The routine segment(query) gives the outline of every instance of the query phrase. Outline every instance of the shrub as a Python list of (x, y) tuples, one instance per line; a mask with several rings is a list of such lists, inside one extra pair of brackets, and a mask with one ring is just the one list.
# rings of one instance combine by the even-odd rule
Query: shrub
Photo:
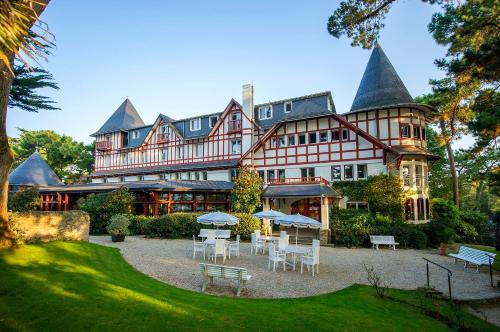
[(460, 220), (457, 229), (457, 241), (469, 243), (476, 243), (486, 245), (495, 245), (495, 238), (494, 225), (488, 221), (488, 216), (481, 212), (468, 209), (464, 209), (460, 211), (459, 216)]
[(128, 235), (129, 235), (129, 231), (128, 227), (130, 223), (128, 216), (123, 214), (117, 214), (112, 217), (110, 222), (108, 226), (106, 228), (109, 234), (113, 236)]
[(459, 216), (459, 210), (453, 202), (439, 198), (432, 199), (432, 219), (425, 229), (429, 239), (429, 243), (433, 246), (438, 246), (442, 243), (445, 244), (449, 244), (454, 241), (456, 234), (455, 230), (460, 221)]
[(388, 174), (382, 174), (374, 176), (370, 176), (367, 181), (367, 185), (365, 195), (371, 211), (373, 213), (378, 213), (387, 216), (394, 220), (402, 219), (404, 212), (404, 205), (405, 191), (400, 177), (390, 173)]
[(261, 221), (250, 214), (242, 213), (237, 213), (234, 215), (240, 219), (239, 224), (231, 227), (232, 231), (236, 234), (239, 234), (243, 240), (244, 239), (249, 240), (254, 230), (260, 229), (261, 225)]
[(133, 193), (132, 195), (127, 188), (123, 187), (107, 193), (95, 194), (91, 194), (84, 198), (78, 199), (78, 205), (80, 209), (86, 212), (90, 215), (91, 224), (90, 225), (90, 234), (106, 234), (106, 228), (110, 221), (112, 216), (116, 214), (125, 214), (129, 213), (134, 200)]
[(9, 207), (11, 211), (18, 212), (26, 212), (36, 210), (40, 203), (38, 188), (34, 187), (27, 187), (14, 193), (10, 198), (9, 203)]
[(431, 220), (427, 225), (425, 229), (426, 233), (428, 236), (430, 245), (436, 247), (443, 243), (444, 244), (448, 244), (452, 243), (455, 237), (455, 233), (454, 229), (450, 227), (443, 222), (439, 220)]
[(131, 235), (145, 235), (149, 232), (148, 228), (153, 221), (153, 219), (155, 218), (141, 215), (129, 215), (130, 224), (129, 229)]
[(330, 224), (332, 240), (334, 243), (349, 246), (361, 246), (369, 243), (370, 215), (368, 212), (354, 209), (340, 209), (336, 207), (332, 207)]

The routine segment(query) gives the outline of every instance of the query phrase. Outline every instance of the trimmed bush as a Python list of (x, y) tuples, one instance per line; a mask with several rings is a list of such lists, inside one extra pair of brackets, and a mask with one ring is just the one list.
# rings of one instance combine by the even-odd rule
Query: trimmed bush
[(40, 203), (38, 188), (34, 187), (27, 187), (23, 189), (16, 192), (11, 196), (9, 198), (9, 209), (14, 212), (25, 212), (32, 211), (36, 210)]
[(130, 224), (129, 229), (131, 235), (146, 235), (149, 231), (150, 224), (152, 223), (153, 219), (153, 217), (149, 217), (141, 215), (129, 215)]
[(129, 235), (129, 231), (128, 226), (129, 228), (130, 222), (128, 216), (124, 214), (117, 214), (112, 217), (110, 222), (108, 226), (106, 228), (109, 234), (113, 236)]

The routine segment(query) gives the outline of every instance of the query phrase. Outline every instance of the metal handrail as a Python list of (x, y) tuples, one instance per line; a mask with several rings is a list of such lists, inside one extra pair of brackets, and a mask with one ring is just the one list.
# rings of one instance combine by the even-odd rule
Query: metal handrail
[(494, 287), (493, 272), (492, 267), (495, 260), (495, 258), (490, 255), (492, 254), (486, 253), (485, 254), (488, 258), (489, 263), (490, 281), (492, 287)]
[(430, 263), (443, 269), (447, 271), (448, 289), (449, 293), (449, 297), (450, 301), (452, 298), (451, 281), (452, 271), (449, 269), (441, 265), (426, 258), (422, 257), (426, 262), (427, 282), (427, 287), (430, 288), (429, 269), (429, 263)]

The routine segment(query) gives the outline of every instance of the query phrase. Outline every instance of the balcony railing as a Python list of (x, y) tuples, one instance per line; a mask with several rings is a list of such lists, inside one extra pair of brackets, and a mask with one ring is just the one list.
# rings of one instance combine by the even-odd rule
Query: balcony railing
[(236, 132), (240, 132), (242, 128), (242, 125), (241, 120), (232, 120), (228, 121), (228, 133)]
[(96, 142), (96, 149), (100, 151), (108, 151), (112, 149), (112, 142), (110, 141), (98, 141), (100, 142)]
[(161, 133), (157, 135), (157, 143), (168, 143), (169, 141), (169, 134), (167, 133)]
[(279, 185), (300, 184), (330, 184), (327, 180), (320, 176), (316, 177), (311, 177), (289, 178), (284, 178), (270, 179), (269, 184), (275, 185)]

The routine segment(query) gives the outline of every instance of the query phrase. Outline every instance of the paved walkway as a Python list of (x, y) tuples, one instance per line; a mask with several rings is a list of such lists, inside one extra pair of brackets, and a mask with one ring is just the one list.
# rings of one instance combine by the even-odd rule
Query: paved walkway
[[(309, 273), (300, 274), (300, 267), (295, 271), (278, 269), (275, 273), (268, 270), (268, 255), (250, 255), (250, 243), (241, 243), (240, 258), (233, 257), (224, 264), (247, 268), (252, 278), (242, 296), (266, 298), (280, 298), (301, 297), (321, 294), (345, 288), (353, 284), (367, 284), (366, 273), (363, 266), (373, 266), (390, 288), (413, 289), (426, 285), (426, 268), (423, 256), (453, 270), (452, 287), (453, 297), (457, 299), (475, 299), (499, 297), (500, 291), (490, 287), (489, 272), (485, 269), (477, 274), (474, 269), (464, 270), (462, 264), (454, 265), (451, 258), (438, 255), (436, 250), (411, 250), (399, 249), (395, 251), (386, 249), (377, 250), (321, 247), (320, 258), (319, 275), (314, 277)], [(159, 280), (178, 287), (196, 291), (200, 291), (202, 280), (199, 270), (199, 264), (202, 259), (199, 254), (196, 260), (192, 259), (192, 241), (188, 240), (147, 239), (137, 236), (129, 236), (123, 243), (112, 243), (109, 236), (91, 236), (90, 242), (119, 248), (125, 259), (138, 270)], [(447, 283), (446, 272), (431, 265), (430, 270), (432, 286), (447, 294)], [(221, 280), (208, 289), (207, 293), (234, 296), (234, 282)]]

